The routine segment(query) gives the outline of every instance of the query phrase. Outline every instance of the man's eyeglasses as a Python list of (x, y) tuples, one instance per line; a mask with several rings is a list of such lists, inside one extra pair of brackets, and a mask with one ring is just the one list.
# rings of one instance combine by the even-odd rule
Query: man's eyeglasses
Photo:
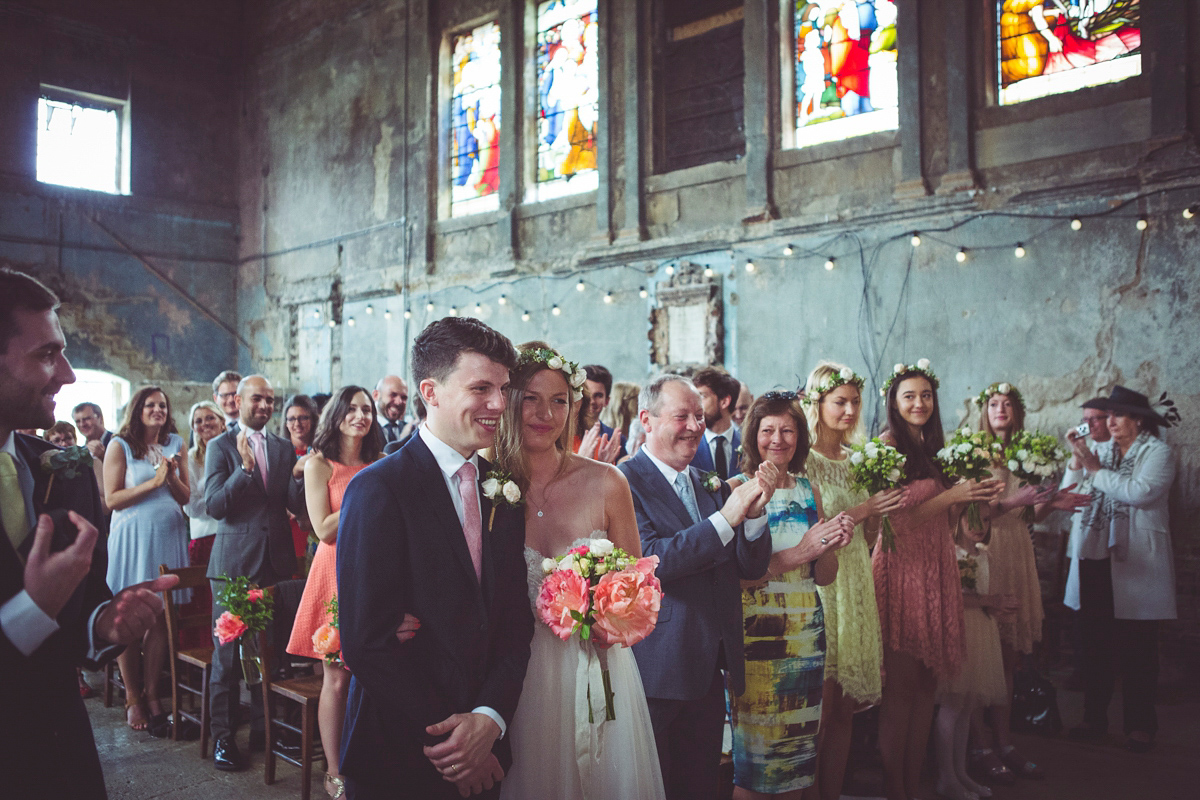
[(233, 392), (218, 393), (218, 398), (222, 399), (226, 399), (237, 396), (237, 391), (231, 391)]

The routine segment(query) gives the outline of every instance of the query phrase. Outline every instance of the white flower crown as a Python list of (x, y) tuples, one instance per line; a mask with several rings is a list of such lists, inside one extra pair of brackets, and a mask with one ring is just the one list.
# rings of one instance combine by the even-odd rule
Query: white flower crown
[(542, 364), (553, 370), (558, 370), (563, 372), (572, 391), (573, 402), (581, 399), (583, 394), (582, 390), (587, 378), (585, 370), (576, 362), (568, 361), (558, 352), (548, 348), (533, 348), (520, 351), (517, 363), (518, 367), (533, 363)]
[(914, 372), (922, 374), (930, 381), (932, 388), (936, 391), (939, 387), (939, 380), (932, 371), (929, 359), (922, 358), (912, 365), (906, 365), (900, 362), (894, 365), (893, 372), (884, 382), (880, 390), (880, 395), (886, 397), (888, 391), (897, 377), (902, 374)]

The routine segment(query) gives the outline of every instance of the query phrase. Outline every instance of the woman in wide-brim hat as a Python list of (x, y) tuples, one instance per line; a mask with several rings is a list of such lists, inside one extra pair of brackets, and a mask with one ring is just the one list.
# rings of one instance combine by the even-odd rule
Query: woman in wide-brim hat
[[(1172, 422), (1152, 408), (1146, 395), (1115, 385), (1109, 397), (1095, 404), (1109, 413), (1108, 427), (1112, 440), (1097, 445), (1094, 454), (1079, 437), (1071, 442), (1083, 475), (1092, 479), (1092, 503), (1083, 512), (1080, 547), (1080, 608), (1085, 670), (1084, 724), (1070, 731), (1074, 739), (1094, 740), (1107, 738), (1107, 713), (1118, 672), (1121, 677), (1127, 747), (1137, 753), (1151, 748), (1157, 729), (1155, 706), (1158, 676), (1158, 620), (1177, 618), (1175, 580), (1169, 528), (1168, 497), (1176, 468), (1170, 447), (1159, 437), (1159, 430)], [(1167, 416), (1179, 417), (1172, 409)]]

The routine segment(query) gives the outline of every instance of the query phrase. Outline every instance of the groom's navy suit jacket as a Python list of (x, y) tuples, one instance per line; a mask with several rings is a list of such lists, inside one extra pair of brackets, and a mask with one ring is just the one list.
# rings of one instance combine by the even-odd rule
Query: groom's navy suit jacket
[(756, 580), (766, 573), (771, 554), (771, 538), (768, 530), (752, 542), (746, 540), (742, 526), (734, 527), (735, 537), (724, 545), (708, 516), (718, 510), (730, 493), (725, 485), (715, 494), (703, 489), (698, 469), (688, 466), (702, 521), (694, 524), (681, 500), (658, 468), (643, 451), (618, 466), (627, 477), (633, 497), (643, 553), (661, 558), (656, 574), (662, 583), (663, 596), (656, 630), (633, 648), (648, 698), (691, 701), (702, 697), (711, 688), (722, 643), (732, 692), (739, 696), (744, 690), (744, 665), (742, 611), (740, 579)]
[[(337, 558), (340, 635), (344, 660), (352, 673), (342, 744), (341, 772), (366, 785), (414, 786), (414, 797), (427, 790), (458, 795), (423, 755), (421, 747), (435, 742), (425, 734), (425, 727), (481, 706), (491, 707), (510, 725), (519, 698), (529, 657), (534, 621), (527, 593), (523, 510), (498, 507), (489, 531), (492, 504), (480, 494), (483, 529), (482, 581), (477, 580), (466, 540), (443, 475), (430, 449), (415, 435), (404, 447), (358, 473), (347, 487), (341, 510)], [(401, 645), (394, 635), (406, 612), (420, 619), (421, 627), (414, 638)], [(506, 771), (512, 762), (507, 738), (501, 738), (492, 750)], [(479, 476), (482, 480), (491, 466), (479, 459)]]
[[(55, 620), (60, 628), (29, 656), (24, 656), (0, 629), (0, 763), (3, 767), (5, 796), (45, 797), (104, 798), (104, 783), (88, 716), (78, 691), (75, 668), (83, 664), (89, 649), (87, 625), (97, 606), (113, 597), (105, 581), (105, 541), (96, 541), (91, 567)], [(50, 476), (38, 466), (42, 452), (58, 449), (39, 438), (18, 433), (14, 435), (18, 474), (30, 529), (36, 525), (37, 514), (73, 510), (96, 525), (101, 516), (100, 494), (91, 468), (85, 469), (70, 480), (58, 474), (50, 485)], [(0, 605), (24, 589), (24, 566), (0, 523)], [(60, 550), (69, 543), (61, 535), (74, 524), (57, 525), (51, 551)], [(27, 556), (34, 535), (31, 529), (21, 549)], [(103, 652), (107, 656), (115, 655), (119, 647)]]

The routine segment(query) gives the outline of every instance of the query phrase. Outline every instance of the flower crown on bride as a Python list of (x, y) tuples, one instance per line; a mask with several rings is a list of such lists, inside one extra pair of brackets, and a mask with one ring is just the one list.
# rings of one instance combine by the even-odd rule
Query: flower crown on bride
[(562, 371), (572, 391), (572, 401), (578, 401), (582, 398), (584, 385), (587, 378), (585, 370), (576, 362), (568, 361), (556, 351), (548, 348), (533, 348), (522, 350), (518, 355), (517, 368), (530, 364), (541, 364), (550, 369)]
[(931, 362), (927, 358), (922, 358), (912, 365), (906, 365), (900, 362), (894, 365), (893, 372), (884, 382), (880, 390), (880, 395), (884, 398), (898, 375), (915, 372), (923, 375), (929, 380), (932, 387), (935, 391), (940, 387), (938, 379), (931, 369)]

